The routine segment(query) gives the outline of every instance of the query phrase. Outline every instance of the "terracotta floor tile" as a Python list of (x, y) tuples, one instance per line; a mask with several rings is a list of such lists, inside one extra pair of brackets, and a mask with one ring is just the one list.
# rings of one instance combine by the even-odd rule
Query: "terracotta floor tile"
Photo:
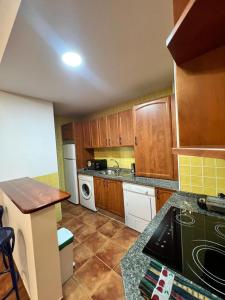
[(106, 236), (110, 238), (116, 233), (120, 230), (124, 228), (124, 225), (118, 222), (110, 220), (111, 221), (109, 221), (99, 228), (98, 231), (105, 235)]
[(126, 250), (119, 245), (110, 240), (96, 253), (96, 256), (99, 258), (107, 265), (111, 268), (116, 267), (114, 266), (118, 265), (121, 259), (124, 255), (126, 251)]
[(139, 235), (139, 233), (127, 227), (125, 227), (114, 235), (112, 239), (115, 242), (119, 245), (120, 245), (126, 249), (130, 248), (134, 243), (137, 239)]
[(122, 277), (122, 273), (120, 263), (118, 265), (113, 268), (113, 269), (116, 273)]
[(80, 244), (76, 238), (74, 238), (73, 244), (73, 248), (74, 248)]
[(84, 244), (94, 253), (96, 253), (99, 249), (103, 247), (104, 245), (108, 240), (105, 236), (98, 232), (97, 232), (93, 234), (82, 244)]
[(75, 217), (70, 218), (72, 219), (66, 221), (63, 223), (63, 227), (65, 227), (70, 230), (71, 230), (74, 234), (76, 230), (83, 226), (85, 226), (85, 224), (81, 222), (79, 218)]
[(105, 280), (107, 276), (110, 272), (110, 269), (101, 261), (96, 257), (94, 255), (94, 257), (88, 260), (74, 275), (77, 280), (85, 287), (89, 290), (91, 294), (95, 292), (103, 281)]
[(75, 238), (79, 241), (77, 242), (82, 242), (84, 241), (94, 233), (96, 232), (96, 229), (92, 226), (86, 224), (86, 225), (79, 228), (74, 232), (75, 236)]
[(75, 247), (73, 251), (75, 264), (75, 271), (79, 269), (84, 263), (94, 255), (93, 251), (91, 251), (88, 247), (83, 244), (79, 244), (79, 245)]
[(61, 221), (63, 227), (64, 223), (72, 219), (73, 217), (73, 215), (69, 212), (65, 211), (67, 212), (63, 212), (62, 215), (62, 220)]
[(63, 286), (63, 299), (66, 300), (90, 300), (91, 298), (89, 293), (88, 290), (83, 287), (76, 279), (72, 278), (66, 282)]
[(111, 271), (109, 275), (102, 283), (92, 296), (92, 299), (95, 300), (124, 300), (125, 298), (123, 285), (122, 278), (117, 274), (113, 271)]
[(87, 212), (78, 218), (84, 223), (92, 226), (96, 228), (96, 229), (100, 227), (108, 221), (109, 219), (106, 217), (97, 213), (92, 212), (87, 213)]
[(87, 212), (87, 209), (83, 207), (80, 205), (74, 205), (76, 204), (73, 205), (69, 208), (70, 212), (73, 216), (80, 216)]

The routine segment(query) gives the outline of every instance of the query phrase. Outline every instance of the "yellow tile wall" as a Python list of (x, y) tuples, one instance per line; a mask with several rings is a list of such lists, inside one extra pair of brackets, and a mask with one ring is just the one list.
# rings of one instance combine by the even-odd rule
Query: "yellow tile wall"
[(217, 196), (219, 192), (225, 193), (225, 160), (209, 158), (199, 157), (183, 156), (179, 156), (179, 170), (180, 190), (183, 191), (196, 193), (209, 195), (213, 196)]
[[(42, 175), (44, 176), (40, 176), (33, 178), (40, 182), (48, 185), (54, 188), (59, 188), (59, 178), (58, 173), (51, 173), (53, 174)], [(56, 204), (55, 206), (56, 210), (56, 216), (57, 222), (61, 220), (62, 219), (61, 206), (60, 204)]]
[(134, 149), (131, 147), (120, 147), (116, 148), (109, 148), (95, 149), (94, 152), (94, 157), (97, 159), (107, 159), (107, 161), (108, 167), (112, 167), (115, 166), (115, 162), (110, 160), (113, 159), (114, 159), (118, 161), (120, 167), (123, 168), (131, 168), (131, 163), (133, 163), (135, 162), (134, 157)]

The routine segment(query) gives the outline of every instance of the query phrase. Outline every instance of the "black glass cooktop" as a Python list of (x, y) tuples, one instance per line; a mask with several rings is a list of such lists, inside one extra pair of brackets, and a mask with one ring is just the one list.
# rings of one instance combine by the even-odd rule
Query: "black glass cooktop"
[(208, 216), (203, 214), (192, 212), (174, 207), (171, 207), (145, 247), (142, 252), (156, 259), (163, 264), (174, 270), (196, 283), (209, 290), (223, 299), (225, 299), (225, 220), (212, 216)]

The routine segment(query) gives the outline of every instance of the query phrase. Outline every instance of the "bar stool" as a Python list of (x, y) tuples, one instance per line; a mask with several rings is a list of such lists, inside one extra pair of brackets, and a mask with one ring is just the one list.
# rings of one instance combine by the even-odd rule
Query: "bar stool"
[[(3, 227), (2, 219), (4, 211), (3, 206), (0, 205), (0, 227)], [(4, 254), (2, 253), (3, 262), (6, 269), (8, 269), (8, 265)]]
[(3, 300), (5, 300), (14, 290), (16, 295), (16, 299), (19, 300), (19, 294), (18, 289), (17, 282), (19, 278), (18, 274), (15, 270), (12, 253), (14, 248), (15, 242), (15, 236), (13, 228), (9, 227), (1, 227), (0, 230), (0, 251), (4, 256), (8, 258), (8, 261), (9, 267), (6, 271), (0, 272), (0, 276), (4, 274), (9, 273), (11, 274), (12, 283), (12, 287), (2, 299)]
[(4, 209), (3, 211), (3, 206), (0, 205), (0, 227), (4, 226), (2, 224), (2, 220)]

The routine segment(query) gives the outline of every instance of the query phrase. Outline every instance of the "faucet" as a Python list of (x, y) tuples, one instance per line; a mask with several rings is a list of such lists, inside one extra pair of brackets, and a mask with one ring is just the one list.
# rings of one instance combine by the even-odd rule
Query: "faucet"
[[(114, 161), (116, 164), (116, 173), (119, 174), (120, 172), (120, 167), (118, 161), (114, 159), (110, 159), (110, 161)], [(114, 167), (115, 167), (115, 166), (114, 165)]]

